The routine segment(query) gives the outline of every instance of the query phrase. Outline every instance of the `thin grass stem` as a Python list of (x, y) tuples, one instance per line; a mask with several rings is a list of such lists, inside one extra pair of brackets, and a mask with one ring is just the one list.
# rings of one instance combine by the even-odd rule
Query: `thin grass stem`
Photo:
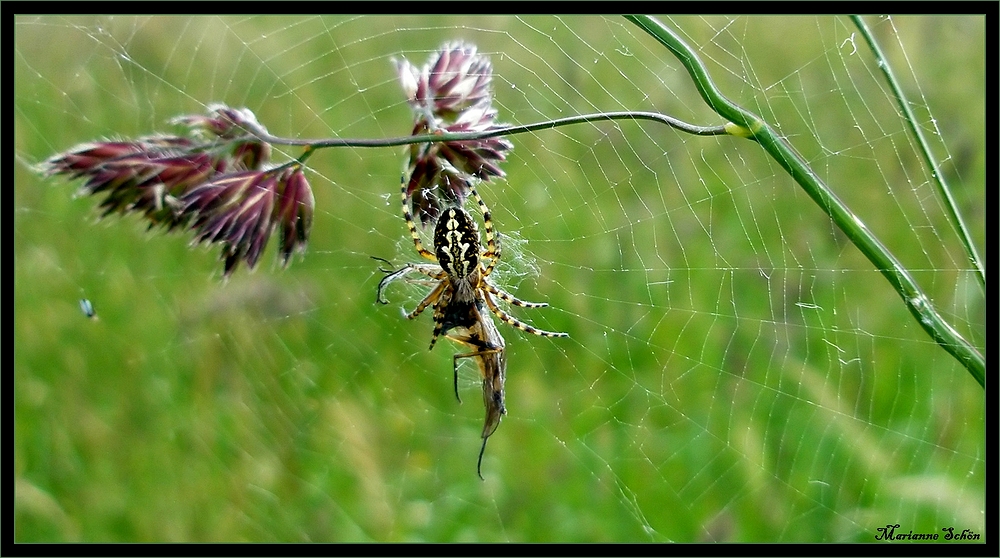
[(806, 161), (766, 122), (756, 115), (736, 105), (721, 94), (694, 50), (671, 29), (652, 16), (625, 16), (657, 40), (675, 55), (688, 71), (705, 102), (722, 117), (749, 131), (747, 138), (757, 142), (795, 180), (891, 284), (921, 327), (943, 348), (957, 359), (981, 386), (985, 387), (985, 364), (983, 355), (941, 317), (909, 272), (864, 224), (811, 169)]

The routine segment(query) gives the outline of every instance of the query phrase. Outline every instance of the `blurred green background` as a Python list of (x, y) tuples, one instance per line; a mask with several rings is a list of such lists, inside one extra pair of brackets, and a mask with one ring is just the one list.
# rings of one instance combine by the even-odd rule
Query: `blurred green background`
[[(984, 536), (984, 393), (968, 373), (924, 334), (885, 281), (786, 175), (752, 143), (734, 138), (695, 138), (649, 123), (600, 123), (515, 136), (506, 180), (480, 188), (506, 241), (496, 281), (522, 298), (551, 303), (542, 310), (514, 309), (514, 314), (542, 328), (570, 332), (570, 339), (537, 339), (500, 324), (508, 346), (507, 417), (488, 443), (481, 480), (474, 474), (483, 413), (474, 363), (461, 367), (461, 406), (450, 389), (453, 345), (443, 341), (427, 352), (432, 320), (401, 318), (421, 297), (421, 288), (392, 285), (388, 306), (374, 304), (380, 256), (400, 263), (416, 259), (397, 206), (400, 149), (330, 149), (308, 161), (317, 207), (309, 249), (286, 270), (277, 267), (271, 245), (258, 269), (222, 282), (218, 248), (189, 248), (190, 236), (149, 233), (136, 217), (97, 220), (96, 199), (73, 197), (76, 185), (37, 175), (36, 164), (81, 142), (173, 131), (166, 121), (216, 102), (249, 107), (273, 134), (290, 137), (382, 137), (408, 134), (412, 120), (394, 75), (393, 57), (421, 64), (446, 40), (467, 39), (492, 59), (499, 120), (520, 124), (598, 110), (655, 110), (699, 124), (718, 124), (673, 56), (623, 19), (590, 17), (17, 17), (15, 31), (15, 431), (15, 541), (871, 541), (887, 523), (920, 533), (970, 529)], [(726, 95), (770, 120), (917, 278), (945, 317), (978, 347), (985, 345), (984, 298), (872, 58), (846, 17), (666, 18), (700, 52)], [(980, 17), (869, 18), (899, 75), (982, 251), (984, 232), (984, 20)], [(78, 300), (91, 300), (98, 319), (83, 316)], [(299, 153), (278, 150), (277, 162)]]

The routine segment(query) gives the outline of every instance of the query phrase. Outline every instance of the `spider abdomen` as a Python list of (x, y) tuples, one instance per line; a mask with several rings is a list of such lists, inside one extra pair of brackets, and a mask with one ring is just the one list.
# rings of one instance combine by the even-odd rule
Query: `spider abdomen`
[(467, 277), (477, 271), (479, 266), (481, 247), (477, 225), (468, 212), (459, 207), (453, 207), (444, 211), (438, 219), (434, 234), (434, 244), (438, 263), (447, 274), (454, 279)]

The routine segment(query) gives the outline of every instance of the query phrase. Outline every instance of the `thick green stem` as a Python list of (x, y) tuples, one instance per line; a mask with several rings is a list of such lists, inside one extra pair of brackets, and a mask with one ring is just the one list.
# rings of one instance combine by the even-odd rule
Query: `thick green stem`
[(793, 178), (885, 277), (897, 292), (920, 325), (935, 341), (962, 363), (980, 385), (985, 386), (985, 365), (983, 356), (940, 316), (907, 270), (869, 230), (823, 182), (811, 169), (804, 159), (765, 122), (761, 118), (731, 102), (720, 93), (694, 50), (670, 29), (654, 18), (647, 16), (625, 16), (631, 21), (655, 38), (675, 55), (686, 68), (706, 103), (722, 117), (749, 131), (748, 137), (762, 146)]

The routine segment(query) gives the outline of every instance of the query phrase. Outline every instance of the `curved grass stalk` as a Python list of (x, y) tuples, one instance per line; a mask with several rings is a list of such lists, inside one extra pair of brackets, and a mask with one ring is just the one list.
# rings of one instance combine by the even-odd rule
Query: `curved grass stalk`
[[(688, 71), (705, 102), (716, 112), (739, 128), (730, 127), (732, 135), (743, 136), (757, 142), (793, 178), (886, 278), (897, 292), (920, 325), (934, 340), (960, 362), (981, 386), (985, 386), (985, 364), (983, 355), (942, 318), (905, 267), (901, 264), (864, 224), (809, 167), (806, 161), (761, 118), (731, 102), (718, 90), (695, 51), (668, 27), (651, 16), (625, 16), (631, 21), (657, 40), (675, 55)], [(935, 176), (941, 177), (935, 168)]]
[(389, 147), (432, 142), (465, 141), (526, 133), (575, 124), (616, 120), (645, 120), (658, 122), (691, 134), (703, 136), (732, 134), (726, 126), (700, 126), (687, 123), (680, 120), (660, 113), (636, 111), (622, 111), (620, 112), (606, 112), (572, 116), (564, 118), (523, 125), (500, 126), (483, 132), (445, 132), (387, 138), (355, 138), (301, 139), (283, 138), (247, 130), (257, 139), (272, 145), (301, 146), (311, 150), (335, 147)]

